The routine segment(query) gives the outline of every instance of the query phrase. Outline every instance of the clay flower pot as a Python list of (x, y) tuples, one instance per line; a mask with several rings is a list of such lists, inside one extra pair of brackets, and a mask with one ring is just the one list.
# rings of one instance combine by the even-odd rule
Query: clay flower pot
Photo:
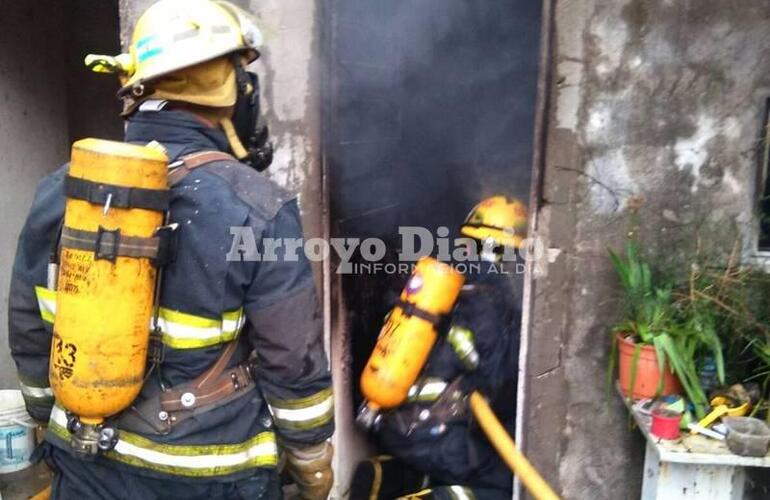
[[(659, 371), (657, 354), (653, 345), (642, 345), (637, 362), (636, 377), (631, 397), (636, 399), (655, 398), (661, 375)], [(619, 355), (619, 382), (622, 393), (627, 397), (630, 383), (634, 359), (635, 343), (623, 333), (617, 333), (617, 340)], [(658, 396), (682, 393), (682, 386), (667, 362), (663, 374), (664, 378), (662, 392)]]

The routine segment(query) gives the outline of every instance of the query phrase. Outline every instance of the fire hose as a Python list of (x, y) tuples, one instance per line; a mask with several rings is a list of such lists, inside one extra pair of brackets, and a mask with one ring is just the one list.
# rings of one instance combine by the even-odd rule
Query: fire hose
[[(380, 418), (380, 410), (397, 407), (407, 398), (409, 390), (423, 368), (437, 338), (442, 316), (450, 313), (458, 297), (465, 278), (452, 267), (433, 258), (425, 257), (418, 262), (412, 275), (402, 293), (396, 306), (387, 317), (374, 350), (361, 376), (361, 389), (366, 399), (356, 420), (364, 428), (372, 428)], [(470, 397), (470, 406), (481, 427), (496, 450), (510, 469), (522, 482), (536, 500), (558, 500), (558, 496), (519, 450), (482, 395), (474, 391)]]
[(470, 407), (478, 423), (495, 449), (514, 475), (518, 477), (532, 496), (537, 500), (559, 500), (558, 496), (517, 447), (490, 407), (486, 400), (477, 390), (470, 395)]

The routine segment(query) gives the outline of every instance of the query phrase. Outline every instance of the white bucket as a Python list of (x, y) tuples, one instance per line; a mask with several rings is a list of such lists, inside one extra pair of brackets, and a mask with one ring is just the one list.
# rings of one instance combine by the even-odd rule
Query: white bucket
[(15, 472), (30, 466), (29, 460), (35, 446), (35, 426), (26, 410), (21, 392), (17, 390), (0, 390), (0, 474)]

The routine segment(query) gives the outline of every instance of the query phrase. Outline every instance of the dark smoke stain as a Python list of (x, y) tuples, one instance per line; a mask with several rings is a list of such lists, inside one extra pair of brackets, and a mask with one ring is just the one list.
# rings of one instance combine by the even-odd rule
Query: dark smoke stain
[(632, 1), (622, 8), (621, 18), (626, 22), (630, 29), (639, 34), (642, 35), (647, 31), (650, 18), (650, 3), (643, 1)]

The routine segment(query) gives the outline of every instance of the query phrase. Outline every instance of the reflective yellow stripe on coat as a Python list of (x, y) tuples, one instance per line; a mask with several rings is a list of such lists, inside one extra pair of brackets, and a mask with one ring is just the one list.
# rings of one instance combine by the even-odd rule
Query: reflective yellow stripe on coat
[[(224, 313), (221, 319), (215, 319), (203, 317), (161, 307), (159, 311), (158, 324), (162, 333), (162, 340), (164, 344), (176, 349), (192, 349), (212, 346), (229, 342), (238, 337), (245, 323), (245, 316), (242, 309)], [(43, 287), (35, 287), (41, 317), (46, 323), (53, 324), (56, 312), (56, 292)]]
[(36, 294), (40, 311), (41, 318), (48, 323), (53, 325), (56, 311), (56, 291), (44, 287), (36, 286), (35, 289)]
[[(113, 450), (105, 453), (106, 457), (123, 463), (164, 473), (189, 477), (203, 477), (224, 476), (248, 469), (260, 467), (273, 467), (277, 465), (277, 447), (273, 431), (264, 431), (242, 443), (224, 445), (172, 445), (156, 443), (138, 435), (119, 429), (118, 442)], [(49, 424), (49, 431), (63, 440), (69, 440), (70, 434), (66, 429), (67, 419), (65, 412), (58, 404), (54, 406)]]
[(206, 318), (164, 308), (160, 308), (158, 322), (162, 332), (163, 343), (175, 349), (189, 349), (205, 347), (229, 342), (237, 338), (245, 323), (245, 316), (242, 309), (224, 313), (221, 320)]

